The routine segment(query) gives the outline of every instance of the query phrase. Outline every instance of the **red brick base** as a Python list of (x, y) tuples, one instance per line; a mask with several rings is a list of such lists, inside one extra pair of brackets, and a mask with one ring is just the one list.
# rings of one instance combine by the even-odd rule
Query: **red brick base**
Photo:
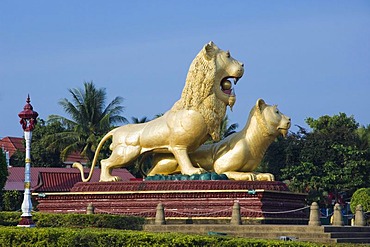
[(257, 219), (262, 222), (277, 223), (285, 223), (303, 221), (308, 222), (307, 211), (302, 209), (306, 207), (305, 200), (306, 195), (289, 192), (285, 184), (281, 182), (259, 182), (222, 180), (214, 181), (140, 181), (105, 183), (77, 183), (69, 193), (51, 193), (39, 194), (37, 199), (39, 203), (37, 207), (40, 212), (68, 213), (85, 213), (88, 204), (92, 203), (95, 208), (95, 213), (101, 213), (135, 215), (150, 218), (154, 218), (156, 214), (156, 206), (161, 202), (164, 207), (166, 218), (190, 219), (203, 218), (231, 218), (232, 208), (235, 201), (239, 201), (241, 216), (245, 219)]

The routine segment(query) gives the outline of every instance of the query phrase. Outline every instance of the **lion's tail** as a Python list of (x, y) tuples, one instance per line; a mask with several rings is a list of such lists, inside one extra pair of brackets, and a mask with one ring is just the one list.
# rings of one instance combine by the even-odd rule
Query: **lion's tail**
[(71, 166), (75, 168), (76, 168), (80, 171), (82, 180), (83, 182), (87, 182), (91, 180), (92, 175), (101, 149), (106, 141), (113, 135), (113, 131), (110, 131), (105, 135), (98, 145), (97, 149), (95, 153), (90, 172), (87, 178), (84, 177), (83, 167), (80, 163), (76, 162)]

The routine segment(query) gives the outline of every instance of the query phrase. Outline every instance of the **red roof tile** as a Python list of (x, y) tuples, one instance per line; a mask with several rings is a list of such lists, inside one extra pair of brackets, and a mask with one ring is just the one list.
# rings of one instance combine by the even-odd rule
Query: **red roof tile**
[[(75, 168), (57, 168), (35, 167), (31, 167), (31, 183), (32, 191), (36, 189), (38, 193), (39, 192), (47, 191), (49, 192), (68, 191), (72, 188), (75, 183), (83, 181), (81, 179), (80, 172)], [(13, 190), (24, 191), (24, 167), (9, 167), (8, 169), (9, 175), (6, 183), (4, 189), (7, 190)], [(126, 169), (114, 169), (112, 172), (113, 175), (121, 177), (123, 181), (128, 181), (134, 179), (134, 176)], [(91, 181), (92, 182), (98, 182), (100, 175), (100, 169), (95, 168)], [(90, 172), (90, 168), (85, 168), (84, 171), (86, 174)]]
[(85, 165), (87, 163), (87, 159), (77, 152), (72, 152), (74, 153), (69, 154), (63, 162), (65, 164), (70, 164), (70, 165), (76, 162), (78, 162)]
[(33, 189), (34, 192), (40, 192), (38, 191), (47, 192), (63, 192), (70, 191), (70, 190), (77, 182), (81, 182), (81, 177), (79, 173), (65, 172), (39, 172), (38, 184)]
[(23, 138), (15, 137), (5, 137), (0, 140), (0, 148), (4, 148), (2, 149), (9, 152), (9, 157), (10, 157), (18, 150), (22, 152), (25, 152), (25, 148), (23, 140), (24, 140)]

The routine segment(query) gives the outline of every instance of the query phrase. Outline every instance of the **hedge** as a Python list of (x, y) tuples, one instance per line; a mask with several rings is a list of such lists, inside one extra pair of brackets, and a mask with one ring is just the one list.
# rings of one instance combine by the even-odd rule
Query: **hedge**
[[(101, 214), (65, 214), (33, 213), (33, 219), (37, 227), (77, 227), (82, 228), (87, 227), (110, 228), (118, 229), (137, 230), (141, 230), (144, 223), (145, 223), (145, 219), (140, 217), (128, 216), (113, 215)], [(21, 218), (21, 212), (0, 212), (0, 225), (7, 226), (16, 226), (19, 222)]]
[(304, 247), (313, 246), (335, 246), (329, 245), (299, 242), (294, 241), (290, 242), (277, 240), (267, 240), (251, 239), (231, 237), (188, 235), (177, 233), (151, 233), (138, 231), (124, 230), (104, 229), (84, 228), (86, 229), (68, 228), (30, 228), (8, 227), (0, 227), (0, 247), (4, 246), (16, 246), (21, 247), (32, 246), (57, 247), (55, 246), (72, 247), (98, 247), (102, 246), (117, 247), (125, 246), (129, 247), (146, 246), (178, 246), (176, 247), (189, 246), (235, 247), (246, 246), (300, 246)]

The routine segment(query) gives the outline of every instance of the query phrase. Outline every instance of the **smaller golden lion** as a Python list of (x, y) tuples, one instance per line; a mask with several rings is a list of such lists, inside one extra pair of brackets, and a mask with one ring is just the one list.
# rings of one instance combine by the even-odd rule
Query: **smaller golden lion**
[[(225, 174), (229, 179), (238, 180), (261, 180), (274, 181), (274, 176), (269, 173), (254, 173), (253, 171), (257, 168), (270, 144), (281, 134), (285, 137), (291, 125), (291, 119), (283, 114), (278, 110), (276, 105), (272, 106), (265, 103), (263, 99), (258, 99), (257, 103), (252, 109), (245, 127), (241, 131), (230, 135), (221, 141), (213, 144), (208, 144), (200, 146), (197, 150), (189, 154), (192, 164), (196, 164), (200, 167), (208, 171), (213, 171), (219, 174)], [(178, 166), (176, 161), (172, 156), (164, 154), (156, 154), (153, 159), (154, 166), (147, 176), (162, 174), (166, 175), (176, 173), (178, 173)]]

